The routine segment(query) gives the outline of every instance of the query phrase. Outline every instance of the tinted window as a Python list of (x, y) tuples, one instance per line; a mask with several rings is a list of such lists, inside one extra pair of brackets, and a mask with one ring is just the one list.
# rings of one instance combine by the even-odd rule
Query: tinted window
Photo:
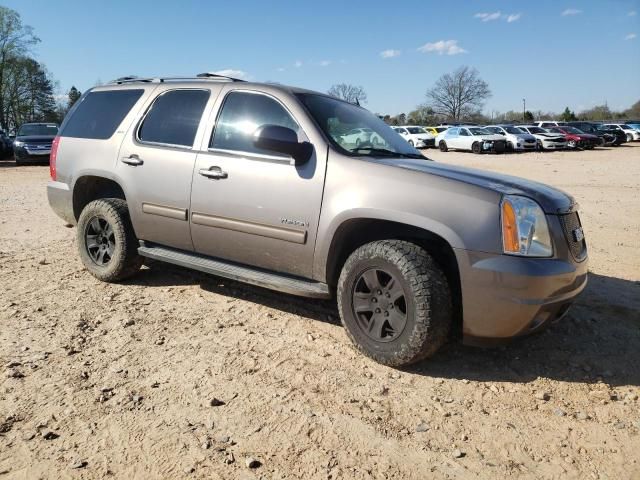
[(90, 92), (79, 101), (68, 118), (63, 125), (60, 135), (68, 137), (99, 139), (107, 139), (111, 137), (124, 118), (144, 92), (140, 89), (132, 90), (118, 90)]
[(210, 148), (217, 148), (221, 149), (273, 154), (273, 152), (262, 151), (253, 145), (253, 135), (257, 129), (264, 125), (276, 125), (289, 128), (298, 133), (300, 128), (282, 105), (272, 98), (264, 95), (245, 92), (232, 92), (226, 98), (217, 122), (210, 144)]
[(58, 129), (57, 125), (53, 124), (23, 124), (20, 128), (16, 136), (54, 136), (58, 133)]
[(141, 125), (139, 135), (140, 141), (191, 147), (194, 143), (195, 137), (209, 94), (209, 90), (174, 90), (162, 94), (156, 99)]

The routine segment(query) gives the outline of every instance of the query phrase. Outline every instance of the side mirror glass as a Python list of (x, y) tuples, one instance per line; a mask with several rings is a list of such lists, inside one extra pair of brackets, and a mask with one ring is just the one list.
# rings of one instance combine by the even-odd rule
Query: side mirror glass
[(308, 142), (299, 142), (295, 131), (289, 128), (277, 125), (264, 125), (255, 131), (253, 138), (254, 145), (259, 148), (289, 155), (293, 158), (295, 166), (302, 165), (310, 160), (313, 151), (313, 146)]

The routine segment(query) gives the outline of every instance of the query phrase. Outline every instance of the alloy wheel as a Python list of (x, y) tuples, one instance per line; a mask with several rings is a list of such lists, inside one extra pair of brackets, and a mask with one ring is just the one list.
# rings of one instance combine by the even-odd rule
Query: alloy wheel
[(88, 223), (85, 232), (85, 243), (88, 254), (94, 263), (99, 266), (106, 266), (111, 260), (114, 254), (116, 245), (114, 232), (112, 227), (106, 219), (97, 215)]
[(407, 323), (407, 307), (406, 294), (403, 287), (394, 274), (379, 268), (371, 268), (360, 274), (355, 282), (352, 298), (352, 309), (358, 325), (368, 337), (378, 342), (389, 342), (397, 338), (403, 331)]

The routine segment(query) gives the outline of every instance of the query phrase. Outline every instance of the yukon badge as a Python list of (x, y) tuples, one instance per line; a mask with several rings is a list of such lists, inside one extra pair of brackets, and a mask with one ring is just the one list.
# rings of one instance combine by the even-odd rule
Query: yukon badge
[(303, 227), (305, 228), (308, 227), (308, 223), (303, 221), (285, 218), (281, 218), (281, 223), (288, 225)]

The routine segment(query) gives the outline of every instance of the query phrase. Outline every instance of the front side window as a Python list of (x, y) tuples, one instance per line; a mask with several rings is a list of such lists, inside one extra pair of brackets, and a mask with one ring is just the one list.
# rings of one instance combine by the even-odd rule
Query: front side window
[(192, 147), (194, 142), (196, 133), (205, 107), (209, 97), (209, 90), (172, 90), (158, 96), (139, 128), (138, 137), (140, 141), (175, 146)]
[[(225, 100), (210, 142), (209, 148), (239, 151), (253, 153), (266, 153), (273, 156), (272, 151), (265, 151), (256, 147), (253, 142), (253, 136), (257, 129), (265, 125), (276, 125), (291, 129), (297, 133), (300, 141), (300, 127), (285, 108), (277, 101), (271, 97), (258, 93), (236, 91), (228, 94)], [(351, 132), (355, 134), (360, 132)]]
[(460, 129), (459, 133), (460, 133), (461, 136), (470, 136), (469, 131), (466, 129)]

